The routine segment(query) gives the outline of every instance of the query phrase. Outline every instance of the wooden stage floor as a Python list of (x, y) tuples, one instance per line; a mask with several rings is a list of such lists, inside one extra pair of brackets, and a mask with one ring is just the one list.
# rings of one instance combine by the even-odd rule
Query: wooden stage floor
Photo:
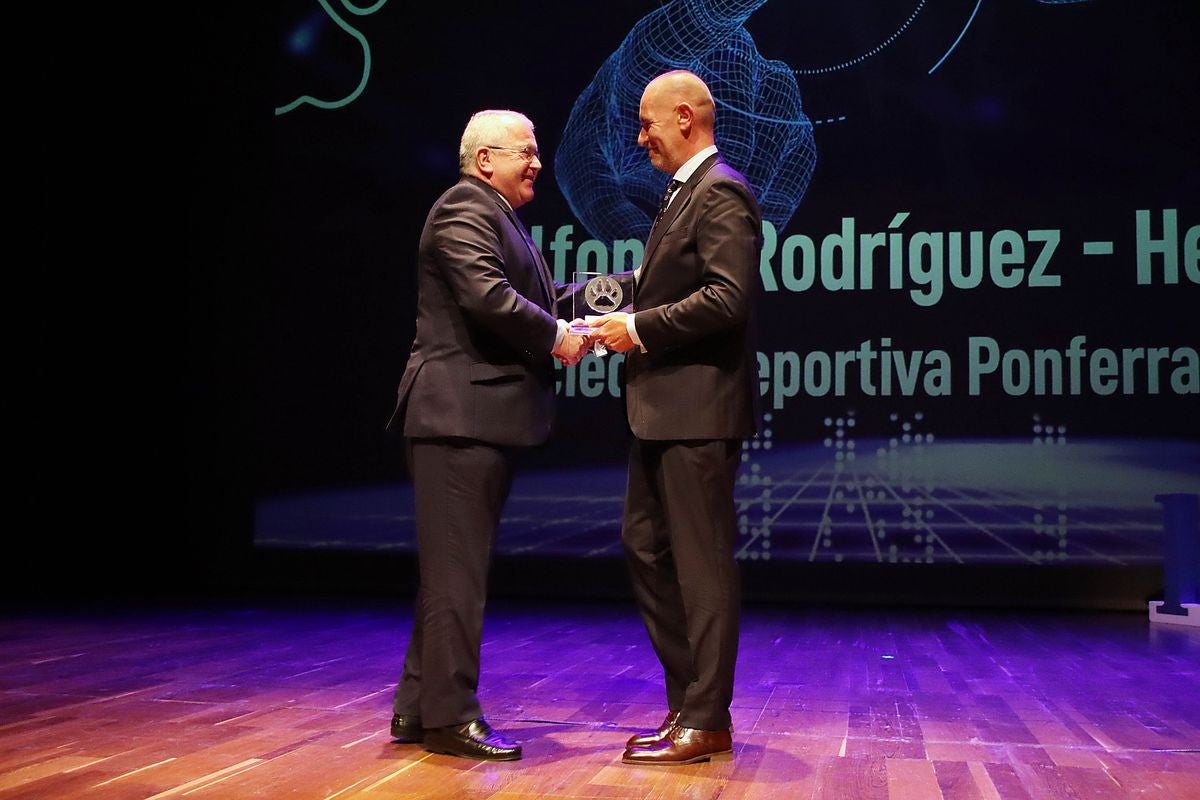
[(485, 634), (482, 699), (493, 726), (524, 743), (524, 761), (498, 764), (473, 762), (390, 742), (386, 729), (410, 613), (401, 603), (278, 601), (70, 611), (9, 611), (0, 618), (0, 798), (485, 798), (503, 800), (522, 798), (878, 798), (923, 800), (983, 798), (1200, 799), (1200, 630), (1151, 625), (1139, 614), (748, 608), (744, 614), (734, 713), (735, 755), (730, 759), (678, 768), (633, 767), (619, 763), (623, 740), (635, 729), (656, 725), (665, 711), (658, 665), (631, 605), (490, 605)]

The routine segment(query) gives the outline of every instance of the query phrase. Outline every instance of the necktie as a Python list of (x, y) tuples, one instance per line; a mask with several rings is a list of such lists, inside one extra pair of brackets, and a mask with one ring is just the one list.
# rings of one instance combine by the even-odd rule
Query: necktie
[(652, 227), (657, 225), (664, 215), (667, 209), (671, 199), (676, 190), (684, 184), (680, 181), (673, 179), (669, 183), (660, 203), (660, 207)]

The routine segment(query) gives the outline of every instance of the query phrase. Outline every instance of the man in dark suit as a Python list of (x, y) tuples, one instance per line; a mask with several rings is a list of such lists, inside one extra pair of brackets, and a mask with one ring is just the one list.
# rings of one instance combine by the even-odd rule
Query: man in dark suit
[(403, 431), (414, 487), (420, 579), (413, 626), (402, 675), (395, 693), (391, 733), (398, 741), (423, 742), (428, 750), (484, 760), (519, 760), (522, 748), (491, 729), (483, 717), (477, 694), (487, 574), (497, 525), (510, 487), (509, 448), (544, 443), (552, 425), (554, 377), (552, 355), (570, 365), (583, 356), (587, 342), (555, 314), (560, 301), (569, 313), (568, 287), (558, 286), (515, 211), (531, 200), (541, 163), (531, 121), (512, 111), (484, 111), (473, 115), (463, 134), (459, 152), (461, 179), (433, 204), (419, 242), (416, 337), (399, 387), (397, 407), (388, 428)]
[(748, 182), (718, 156), (713, 133), (714, 103), (707, 87), (693, 72), (674, 71), (655, 78), (646, 88), (641, 99), (639, 145), (646, 147), (653, 166), (673, 177), (647, 241), (635, 291), (632, 312), (612, 314), (595, 323), (597, 338), (611, 350), (627, 352), (625, 391), (628, 421), (635, 438), (631, 450), (622, 535), (635, 596), (655, 650), (665, 671), (668, 712), (660, 728), (631, 737), (622, 758), (627, 764), (684, 765), (732, 751), (730, 716), (738, 633), (739, 576), (734, 557), (736, 525), (733, 491), (743, 438), (754, 432), (753, 373), (747, 333), (761, 242), (761, 214)]

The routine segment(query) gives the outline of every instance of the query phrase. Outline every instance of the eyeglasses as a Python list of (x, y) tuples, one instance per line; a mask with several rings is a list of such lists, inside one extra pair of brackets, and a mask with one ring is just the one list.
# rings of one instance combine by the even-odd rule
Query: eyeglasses
[(540, 160), (540, 154), (538, 148), (528, 145), (522, 148), (508, 147), (506, 146), (484, 145), (490, 149), (503, 150), (515, 153), (521, 158), (527, 161), (531, 161), (535, 159)]

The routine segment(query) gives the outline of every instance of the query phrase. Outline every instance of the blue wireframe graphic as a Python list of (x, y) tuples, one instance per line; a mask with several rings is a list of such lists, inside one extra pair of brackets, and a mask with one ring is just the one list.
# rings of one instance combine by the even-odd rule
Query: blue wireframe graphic
[(801, 95), (792, 69), (782, 62), (763, 58), (743, 23), (768, 0), (673, 0), (639, 20), (576, 100), (555, 157), (555, 177), (573, 212), (594, 238), (604, 241), (647, 236), (665, 181), (637, 145), (639, 101), (645, 85), (656, 76), (671, 69), (691, 69), (708, 83), (717, 105), (716, 139), (725, 159), (747, 177), (755, 191), (765, 218), (782, 230), (799, 205), (811, 181), (817, 158), (812, 123), (802, 110)]

